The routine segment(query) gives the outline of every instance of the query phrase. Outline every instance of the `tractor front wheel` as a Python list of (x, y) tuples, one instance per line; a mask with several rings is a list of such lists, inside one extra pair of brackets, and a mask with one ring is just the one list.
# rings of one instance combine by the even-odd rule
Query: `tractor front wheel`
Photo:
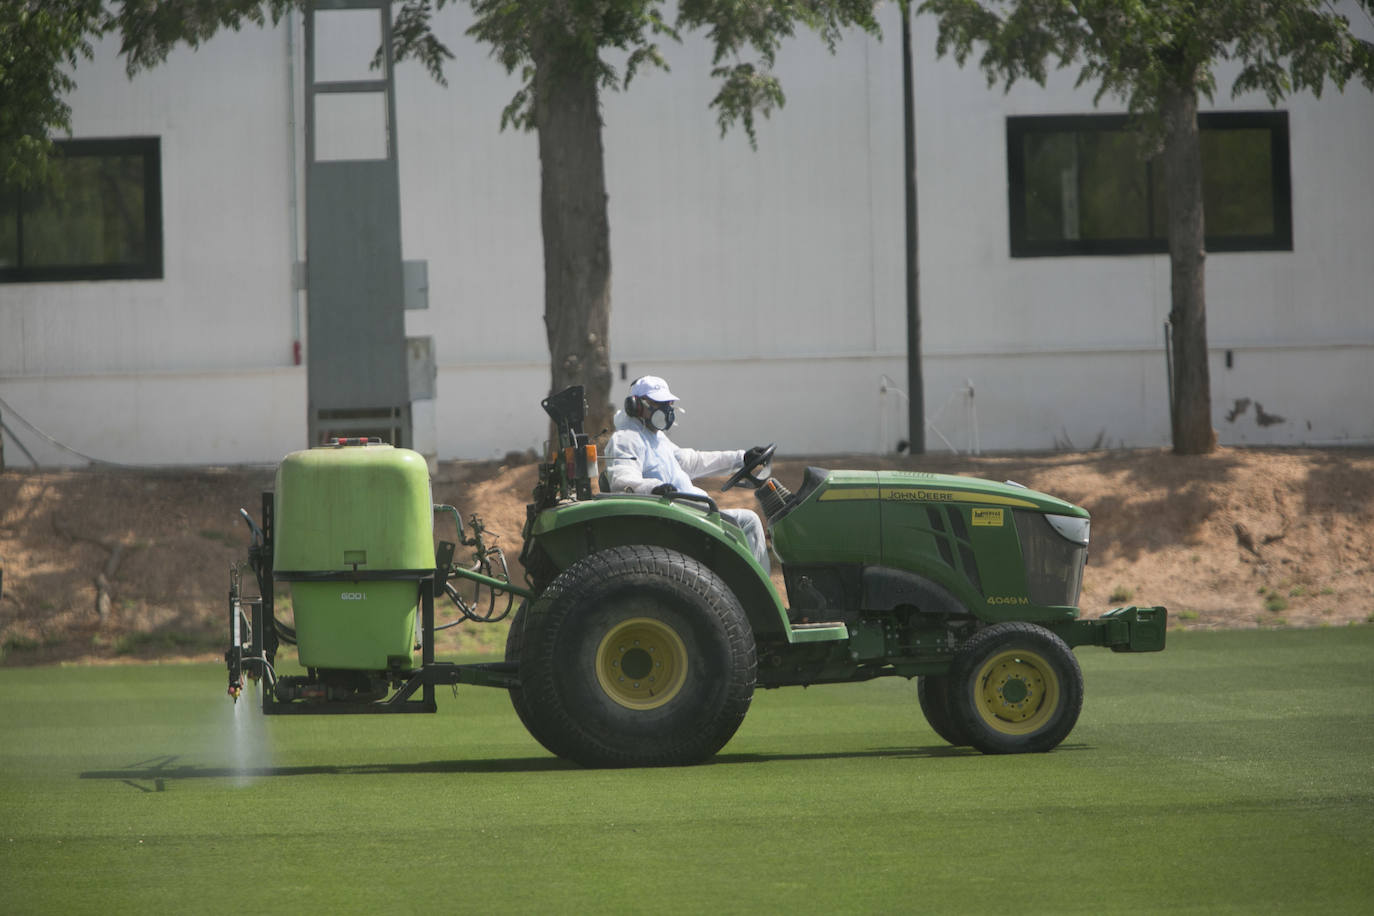
[(917, 688), (917, 696), (920, 707), (928, 723), (937, 736), (956, 747), (967, 746), (969, 741), (959, 728), (951, 708), (948, 676), (940, 675), (926, 675), (918, 677)]
[(751, 701), (757, 673), (753, 636), (738, 600), (720, 578), (695, 560), (667, 549), (636, 546), (606, 549), (574, 563), (525, 609), (522, 633), (515, 647), (520, 663), (520, 688), (511, 696), (530, 733), (551, 752), (585, 766), (604, 767), (696, 764), (714, 755), (735, 734)]
[(995, 624), (975, 634), (957, 653), (949, 678), (950, 706), (955, 729), (967, 738), (967, 742), (984, 753), (995, 754), (1051, 751), (1073, 730), (1083, 705), (1083, 682), (1081, 670), (1070, 648), (1054, 632), (1024, 621)]

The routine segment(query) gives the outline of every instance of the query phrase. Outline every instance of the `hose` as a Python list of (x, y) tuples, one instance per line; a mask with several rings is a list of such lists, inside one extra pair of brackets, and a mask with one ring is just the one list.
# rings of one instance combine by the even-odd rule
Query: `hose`
[(269, 679), (269, 685), (275, 687), (277, 678), (272, 664), (267, 660), (265, 656), (245, 656), (241, 658), (241, 662), (254, 662), (262, 665)]
[(274, 618), (274, 629), (280, 641), (290, 645), (297, 645), (296, 631), (279, 620)]
[(435, 631), (450, 628), (466, 620), (479, 623), (495, 623), (506, 619), (512, 611), (515, 596), (509, 592), (503, 592), (507, 599), (505, 608), (498, 614), (496, 608), (498, 590), (492, 587), (487, 612), (483, 615), (465, 601), (453, 584), (446, 582), (444, 586), (445, 591), (463, 616), (463, 620), (456, 621), (435, 627)]

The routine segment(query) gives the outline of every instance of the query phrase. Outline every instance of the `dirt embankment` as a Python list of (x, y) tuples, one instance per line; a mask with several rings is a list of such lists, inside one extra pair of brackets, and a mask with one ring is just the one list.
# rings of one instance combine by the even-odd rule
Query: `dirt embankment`
[[(1093, 513), (1092, 549), (1081, 604), (1087, 616), (1128, 603), (1168, 606), (1174, 628), (1343, 625), (1374, 620), (1374, 450), (1221, 450), (1210, 456), (1177, 457), (1160, 450), (983, 457), (927, 456), (910, 460), (852, 456), (780, 461), (774, 474), (795, 487), (805, 465), (860, 468), (897, 467), (1015, 481), (1083, 505)], [(272, 472), (261, 469), (205, 469), (193, 471), (9, 471), (0, 475), (0, 665), (29, 664), (64, 660), (212, 656), (220, 652), (230, 565), (242, 559), (249, 538), (237, 510), (259, 515), (260, 493), (272, 485)], [(528, 463), (456, 462), (442, 464), (435, 481), (435, 500), (480, 515), (514, 560), (536, 468)], [(445, 649), (500, 647), (505, 631), (498, 623), (475, 635), (466, 625), (447, 632)], [(752, 495), (736, 489), (720, 497), (724, 506), (752, 506)], [(440, 535), (451, 538), (450, 521), (440, 520)]]

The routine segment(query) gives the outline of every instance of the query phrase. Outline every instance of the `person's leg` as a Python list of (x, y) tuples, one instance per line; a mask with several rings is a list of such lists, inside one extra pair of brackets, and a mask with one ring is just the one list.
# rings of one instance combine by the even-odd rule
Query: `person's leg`
[(756, 513), (747, 509), (722, 509), (721, 514), (729, 521), (740, 527), (744, 532), (751, 551), (759, 564), (768, 573), (771, 567), (763, 524)]

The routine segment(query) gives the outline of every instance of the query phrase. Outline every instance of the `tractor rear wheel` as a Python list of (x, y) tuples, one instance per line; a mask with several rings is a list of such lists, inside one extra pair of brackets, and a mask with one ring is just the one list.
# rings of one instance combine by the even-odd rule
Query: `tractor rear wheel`
[(949, 677), (944, 675), (927, 675), (918, 677), (917, 686), (917, 696), (920, 707), (928, 723), (937, 736), (955, 747), (967, 746), (970, 742), (958, 727), (950, 706)]
[[(513, 614), (508, 630), (504, 657), (506, 662), (519, 662), (523, 645), (528, 603), (523, 601)], [(528, 708), (521, 685), (508, 688), (510, 699), (520, 721), (529, 729)]]
[(526, 608), (522, 634), (517, 640), (521, 685), (511, 698), (531, 734), (551, 752), (589, 767), (684, 765), (705, 761), (725, 745), (741, 724), (751, 701), (757, 672), (753, 634), (738, 600), (720, 578), (696, 560), (663, 548), (635, 546), (606, 549), (574, 563)]
[[(556, 757), (566, 757), (556, 736), (534, 731), (537, 727), (537, 723), (530, 720), (529, 709), (529, 700), (525, 698), (525, 688), (523, 684), (506, 689), (510, 693), (511, 703), (523, 726), (548, 752)], [(506, 634), (506, 662), (518, 662), (525, 647), (525, 626), (529, 618), (529, 602), (521, 602), (521, 606), (515, 609), (515, 614), (511, 616), (511, 625)]]
[(1042, 752), (1053, 749), (1070, 734), (1080, 713), (1083, 699), (1082, 672), (1070, 648), (1055, 634), (1041, 626), (1024, 622), (998, 623), (975, 634), (957, 653), (949, 678), (950, 706), (955, 726), (977, 750), (991, 754)]

